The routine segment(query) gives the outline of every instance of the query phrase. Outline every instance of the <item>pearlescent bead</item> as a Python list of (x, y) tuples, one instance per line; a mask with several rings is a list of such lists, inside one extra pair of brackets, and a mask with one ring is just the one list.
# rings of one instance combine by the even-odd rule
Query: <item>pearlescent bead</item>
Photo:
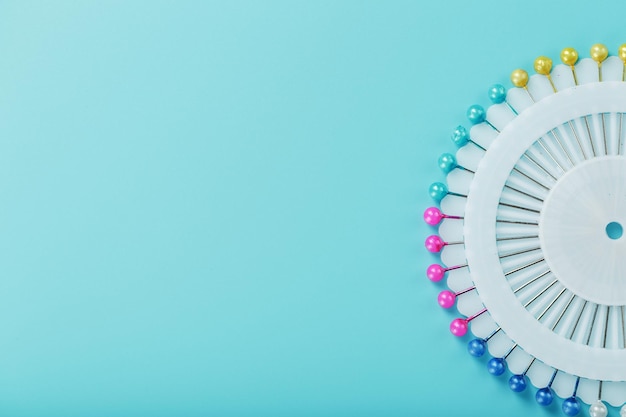
[(580, 403), (576, 397), (572, 396), (564, 400), (563, 404), (562, 405), (562, 411), (568, 416), (576, 416), (580, 411), (581, 407)]
[(595, 61), (599, 63), (603, 62), (608, 56), (608, 50), (606, 46), (602, 44), (595, 44), (591, 47), (590, 54), (591, 58)]
[(578, 55), (577, 51), (573, 48), (569, 47), (565, 47), (561, 52), (560, 57), (562, 62), (566, 65), (571, 66), (575, 65), (578, 60)]
[(431, 207), (426, 209), (423, 216), (426, 223), (432, 226), (439, 224), (444, 217), (443, 213), (438, 208), (434, 207)]
[(545, 56), (541, 56), (537, 58), (536, 58), (534, 62), (534, 68), (537, 73), (543, 75), (549, 75), (551, 71), (552, 67), (552, 60), (549, 58)]
[(625, 405), (621, 407), (620, 412), (620, 417), (626, 417), (626, 405)]
[(510, 379), (509, 380), (509, 386), (512, 391), (517, 392), (523, 392), (526, 388), (527, 385), (525, 376), (520, 374), (515, 374), (517, 375), (512, 375)]
[(541, 405), (544, 406), (548, 406), (552, 403), (554, 396), (550, 387), (546, 387), (538, 390), (535, 396), (536, 402)]
[(503, 103), (506, 99), (506, 89), (503, 85), (499, 84), (493, 84), (495, 85), (491, 86), (488, 92), (488, 96), (492, 103), (497, 104)]
[(431, 264), (427, 269), (426, 274), (429, 279), (434, 282), (438, 282), (442, 280), (445, 274), (445, 269), (441, 266), (437, 264)]
[(618, 55), (621, 60), (626, 64), (626, 44), (622, 44), (619, 48), (618, 51)]
[(489, 373), (495, 376), (499, 376), (503, 374), (504, 373), (506, 369), (505, 362), (503, 358), (493, 358), (489, 360), (487, 364), (487, 368)]
[(445, 242), (439, 236), (435, 235), (428, 236), (425, 242), (425, 246), (428, 251), (432, 253), (437, 253), (441, 251), (445, 245)]
[(467, 113), (467, 117), (471, 124), (478, 124), (484, 122), (486, 118), (486, 113), (483, 107), (479, 105), (473, 105), (468, 108)]
[(485, 354), (486, 348), (485, 341), (482, 339), (475, 338), (477, 339), (472, 339), (468, 344), (468, 350), (469, 354), (475, 357), (481, 357)]
[(452, 334), (458, 337), (462, 337), (463, 336), (467, 333), (468, 329), (468, 324), (467, 320), (459, 318), (457, 318), (452, 321), (450, 325), (450, 330)]
[(440, 182), (434, 182), (429, 188), (429, 193), (432, 199), (433, 198), (436, 202), (440, 202), (448, 193), (448, 189), (446, 185)]
[(515, 69), (511, 74), (511, 80), (512, 84), (516, 87), (526, 87), (527, 84), (529, 79), (528, 73), (525, 70), (521, 69)]
[(438, 301), (439, 305), (443, 308), (450, 308), (454, 305), (456, 297), (455, 293), (452, 292), (448, 290), (443, 290), (438, 296)]
[(438, 161), (438, 165), (441, 170), (446, 174), (447, 174), (453, 170), (458, 166), (457, 163), (456, 159), (453, 154), (448, 153), (444, 153), (439, 157)]
[(590, 417), (607, 417), (608, 413), (608, 410), (606, 406), (602, 401), (599, 400), (595, 402), (595, 403), (591, 405), (589, 409), (589, 413)]
[(469, 141), (470, 137), (468, 132), (466, 128), (462, 126), (459, 126), (453, 131), (452, 136), (452, 140), (454, 144), (458, 147), (461, 147), (466, 145)]

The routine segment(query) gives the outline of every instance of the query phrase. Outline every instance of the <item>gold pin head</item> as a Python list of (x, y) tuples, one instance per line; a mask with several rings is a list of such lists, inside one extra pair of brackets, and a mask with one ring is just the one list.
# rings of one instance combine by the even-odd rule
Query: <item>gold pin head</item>
[(548, 76), (550, 74), (552, 67), (552, 60), (549, 58), (545, 56), (541, 56), (534, 60), (534, 67), (535, 71), (539, 74)]
[(590, 54), (591, 58), (599, 64), (601, 64), (608, 56), (608, 50), (606, 46), (602, 44), (596, 44), (591, 47)]
[(573, 48), (569, 47), (565, 47), (562, 51), (560, 55), (561, 60), (564, 64), (569, 66), (571, 67), (575, 65), (578, 60), (578, 55), (577, 51)]
[(618, 55), (619, 57), (624, 63), (626, 66), (626, 44), (622, 44), (619, 48), (618, 51)]
[(511, 74), (511, 82), (512, 82), (514, 86), (519, 87), (525, 88), (527, 85), (529, 78), (528, 74), (525, 70), (521, 69), (515, 69)]

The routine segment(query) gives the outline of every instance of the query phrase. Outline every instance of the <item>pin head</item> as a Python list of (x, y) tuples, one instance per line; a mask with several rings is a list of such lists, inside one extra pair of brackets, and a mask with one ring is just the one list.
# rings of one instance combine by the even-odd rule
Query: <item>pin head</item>
[(624, 405), (620, 410), (620, 417), (626, 417), (626, 405)]
[(443, 290), (438, 296), (438, 302), (441, 307), (446, 309), (450, 308), (454, 305), (456, 296), (455, 293), (452, 292), (448, 290)]
[(450, 325), (450, 330), (452, 334), (458, 337), (462, 337), (463, 336), (467, 333), (468, 327), (468, 323), (466, 319), (457, 318), (452, 321)]
[(511, 81), (514, 86), (523, 88), (526, 87), (529, 79), (528, 73), (525, 70), (521, 69), (515, 69), (511, 74)]
[(446, 174), (447, 174), (453, 170), (458, 166), (457, 163), (455, 156), (449, 153), (444, 153), (439, 157), (438, 162), (439, 168)]
[(505, 372), (506, 368), (505, 362), (503, 358), (493, 358), (488, 361), (487, 365), (487, 369), (489, 373), (495, 376), (497, 376), (501, 375)]
[(486, 118), (486, 113), (483, 107), (475, 104), (475, 105), (470, 106), (467, 111), (467, 117), (469, 121), (473, 124), (478, 124), (484, 122)]
[(425, 210), (424, 215), (424, 221), (428, 224), (432, 226), (436, 225), (440, 223), (444, 216), (442, 212), (438, 208), (434, 207), (430, 207)]
[(486, 345), (484, 340), (482, 339), (477, 339), (479, 338), (471, 340), (468, 344), (468, 350), (469, 354), (475, 357), (482, 357), (484, 354), (486, 350)]
[(526, 389), (527, 385), (525, 376), (521, 374), (515, 374), (517, 375), (512, 375), (510, 379), (509, 380), (509, 386), (512, 391), (517, 392), (522, 392)]
[(466, 145), (469, 141), (470, 137), (468, 132), (467, 129), (462, 126), (459, 126), (453, 131), (452, 136), (452, 140), (454, 144), (458, 147), (461, 147)]
[(537, 58), (536, 58), (534, 62), (534, 68), (537, 73), (542, 75), (546, 75), (546, 76), (550, 74), (552, 67), (552, 60), (549, 58), (545, 56), (541, 56)]
[(552, 403), (554, 396), (550, 387), (544, 387), (537, 391), (535, 398), (538, 404), (542, 405), (543, 406), (548, 406)]
[(619, 57), (624, 63), (626, 66), (626, 44), (622, 44), (619, 48), (618, 51), (618, 55)]
[(436, 202), (440, 202), (448, 193), (448, 190), (446, 185), (440, 182), (434, 182), (429, 188), (429, 193), (432, 199), (433, 198)]
[(427, 269), (426, 274), (429, 279), (434, 282), (438, 282), (442, 280), (444, 276), (446, 271), (445, 270), (441, 265), (435, 264), (431, 264)]
[(590, 406), (589, 411), (590, 417), (607, 417), (608, 413), (608, 410), (606, 406), (602, 401), (599, 400)]
[(568, 416), (576, 416), (580, 411), (581, 407), (580, 403), (576, 397), (572, 396), (564, 400), (562, 405), (562, 409), (564, 413)]
[(445, 242), (439, 236), (435, 235), (428, 236), (425, 242), (425, 246), (428, 251), (432, 253), (437, 253), (441, 251), (445, 245)]
[(590, 54), (590, 55), (592, 59), (600, 64), (602, 62), (608, 57), (608, 50), (606, 46), (602, 44), (595, 44), (591, 47)]
[(503, 85), (499, 84), (493, 84), (495, 85), (491, 86), (488, 92), (488, 96), (492, 103), (497, 104), (503, 103), (506, 99), (506, 89)]
[(578, 55), (577, 51), (573, 48), (569, 47), (565, 47), (561, 52), (560, 56), (561, 60), (564, 64), (569, 66), (571, 67), (575, 65), (578, 60)]

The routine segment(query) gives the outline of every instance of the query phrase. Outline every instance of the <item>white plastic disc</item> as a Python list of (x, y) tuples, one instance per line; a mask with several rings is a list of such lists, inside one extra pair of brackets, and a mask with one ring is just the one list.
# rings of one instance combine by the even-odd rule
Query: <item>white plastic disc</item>
[[(580, 377), (603, 381), (626, 381), (626, 350), (615, 341), (617, 348), (609, 349), (602, 346), (603, 334), (608, 333), (600, 321), (596, 320), (598, 314), (606, 314), (608, 323), (612, 313), (607, 304), (612, 305), (621, 304), (621, 295), (598, 297), (599, 291), (584, 290), (582, 272), (561, 281), (558, 275), (567, 261), (560, 258), (565, 251), (569, 257), (579, 255), (590, 245), (608, 243), (599, 232), (586, 241), (579, 239), (560, 249), (551, 248), (561, 238), (557, 217), (569, 218), (563, 211), (569, 204), (575, 212), (589, 212), (587, 205), (597, 203), (585, 200), (562, 197), (569, 192), (576, 192), (578, 178), (585, 178), (586, 171), (591, 176), (602, 176), (601, 169), (591, 168), (602, 165), (602, 161), (567, 167), (564, 151), (558, 154), (554, 143), (558, 138), (548, 141), (546, 134), (567, 124), (572, 120), (597, 115), (626, 112), (626, 84), (619, 82), (602, 82), (571, 88), (545, 98), (527, 109), (507, 125), (487, 151), (471, 184), (466, 206), (464, 229), (466, 255), (472, 278), (482, 301), (495, 321), (511, 339), (532, 356), (551, 367)], [(500, 209), (503, 191), (514, 171), (523, 161), (528, 172), (530, 164), (520, 159), (542, 138), (549, 152), (532, 151), (534, 160), (543, 160), (547, 172), (534, 175), (554, 192), (544, 202), (509, 204), (526, 207), (529, 218), (538, 221), (543, 240), (533, 259), (544, 261), (543, 242), (550, 248), (547, 255), (557, 267), (553, 272), (549, 261), (542, 287), (548, 288), (533, 305), (525, 305), (530, 301), (514, 291), (520, 284), (507, 275), (506, 270), (515, 270), (503, 265), (501, 248), (497, 244), (496, 220), (501, 214)], [(558, 317), (543, 314), (543, 320), (538, 319), (550, 302), (566, 301), (567, 294), (573, 293), (581, 311), (573, 308), (566, 310), (567, 317), (559, 321), (560, 328), (551, 329)], [(603, 159), (609, 169), (621, 170), (624, 156), (614, 156)], [(559, 138), (573, 152), (575, 140), (574, 135), (566, 137), (562, 131)], [(595, 128), (588, 138), (599, 152), (601, 140)], [(594, 317), (574, 328), (578, 313), (587, 320), (586, 311), (592, 312)], [(620, 291), (622, 284), (610, 288), (612, 278), (604, 282), (606, 291)], [(621, 190), (626, 177), (619, 177), (615, 180), (622, 184), (609, 189)], [(540, 219), (539, 213), (549, 205), (555, 205)], [(560, 165), (565, 172), (571, 170), (572, 181), (558, 169)], [(552, 165), (547, 159), (549, 154), (557, 155)], [(592, 185), (580, 183), (581, 189), (593, 189)], [(568, 330), (573, 329), (578, 339), (568, 336)], [(596, 202), (611, 202), (611, 195)], [(618, 249), (623, 243), (610, 242)], [(547, 228), (544, 232), (542, 220), (546, 221)], [(607, 147), (601, 151), (605, 154), (611, 150)], [(543, 271), (536, 270), (536, 276), (540, 276)], [(567, 252), (575, 246), (575, 253)], [(626, 252), (615, 256), (626, 257)], [(526, 283), (534, 277), (526, 277)], [(587, 302), (582, 308), (582, 300)]]

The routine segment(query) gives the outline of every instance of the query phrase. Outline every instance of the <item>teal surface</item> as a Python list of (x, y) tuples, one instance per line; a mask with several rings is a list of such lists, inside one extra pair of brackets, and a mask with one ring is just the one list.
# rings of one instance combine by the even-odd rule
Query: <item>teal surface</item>
[(437, 286), (424, 278), (425, 267), (434, 260), (422, 247), (429, 230), (421, 220), (430, 182), (443, 179), (435, 163), (440, 153), (454, 150), (449, 135), (472, 103), (487, 105), (487, 88), (496, 81), (509, 86), (508, 75), (516, 67), (531, 69), (533, 58), (543, 53), (556, 59), (563, 46), (575, 46), (584, 57), (592, 43), (605, 42), (613, 54), (625, 39), (621, 2), (613, 1), (585, 4), (566, 2), (271, 1), (0, 1), (0, 416), (400, 416), (559, 415), (560, 401), (546, 409), (536, 405), (531, 393), (511, 394), (504, 379), (488, 376), (484, 363), (466, 355), (465, 340), (454, 339), (446, 329), (453, 315), (436, 307)]

